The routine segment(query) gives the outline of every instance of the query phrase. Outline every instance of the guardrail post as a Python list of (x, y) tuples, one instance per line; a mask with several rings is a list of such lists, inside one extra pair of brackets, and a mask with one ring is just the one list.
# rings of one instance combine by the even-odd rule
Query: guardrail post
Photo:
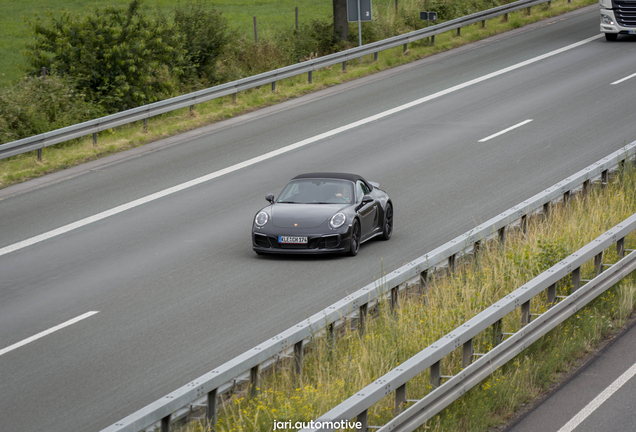
[(378, 52), (375, 52), (374, 55), (374, 62), (378, 60)]
[(391, 289), (391, 310), (394, 311), (398, 309), (399, 307), (399, 287), (396, 286)]
[(504, 22), (507, 22), (508, 20), (508, 13), (505, 13), (504, 16)]
[(543, 210), (544, 220), (548, 220), (550, 216), (551, 203), (550, 202), (543, 204)]
[(308, 83), (313, 83), (313, 79), (312, 72), (314, 71), (309, 71), (308, 74)]
[(530, 313), (530, 300), (528, 300), (521, 305), (521, 321), (522, 325), (526, 325), (530, 323), (531, 318)]
[(504, 226), (498, 230), (498, 236), (501, 248), (503, 248), (505, 247), (506, 235), (506, 227)]
[(601, 176), (601, 184), (602, 188), (605, 188), (607, 185), (609, 181), (609, 170), (605, 169), (607, 170), (602, 171)]
[(300, 376), (302, 374), (303, 352), (303, 342), (302, 340), (294, 344), (294, 352), (295, 370), (296, 374)]
[(468, 366), (472, 363), (473, 359), (474, 349), (473, 339), (470, 339), (470, 340), (463, 344), (462, 361), (462, 368), (464, 368)]
[(590, 189), (590, 185), (591, 183), (589, 179), (583, 182), (583, 195), (584, 199), (587, 199)]
[(143, 131), (144, 133), (148, 131), (148, 119), (146, 118), (144, 119), (143, 120)]
[(528, 16), (531, 15), (531, 6), (527, 8), (527, 14)]
[(493, 346), (497, 346), (503, 342), (503, 321), (504, 320), (500, 319), (492, 325), (493, 331)]
[(194, 105), (190, 105), (189, 107), (189, 111), (190, 117), (193, 117), (194, 115)]
[(478, 241), (474, 243), (473, 248), (473, 259), (476, 260), (477, 260), (478, 256), (480, 251), (481, 243), (482, 242)]
[(409, 44), (405, 43), (403, 46), (403, 53), (406, 53), (407, 49), (407, 45)]
[(435, 35), (432, 35), (431, 38), (431, 45), (434, 45), (435, 43)]
[(276, 81), (273, 81), (271, 84), (272, 93), (273, 92), (275, 92), (276, 88)]
[(368, 432), (368, 410), (365, 410), (357, 416), (356, 421), (360, 423), (362, 425), (361, 426), (358, 430), (358, 432)]
[(438, 362), (434, 363), (430, 368), (430, 383), (433, 388), (438, 388), (441, 384), (441, 364), (439, 360)]
[(161, 432), (170, 432), (170, 425), (171, 415), (169, 415), (167, 416), (162, 418), (161, 421)]
[(406, 403), (406, 383), (396, 389), (395, 394), (395, 407), (394, 411), (396, 415), (402, 412)]
[(521, 218), (521, 225), (522, 233), (525, 235), (527, 232), (527, 215), (523, 215)]
[(335, 348), (335, 330), (334, 323), (330, 323), (327, 328), (327, 334), (329, 345), (332, 350)]
[(618, 240), (616, 244), (616, 249), (619, 260), (625, 257), (625, 253), (624, 238), (622, 238)]
[(359, 331), (360, 335), (364, 334), (366, 327), (366, 323), (368, 311), (368, 304), (364, 304), (359, 307)]
[(97, 133), (93, 133), (92, 135), (92, 139), (93, 145), (94, 147), (97, 143)]
[(448, 268), (449, 276), (450, 276), (455, 273), (455, 255), (451, 255), (448, 259)]
[(40, 149), (37, 149), (37, 160), (40, 161), (42, 160), (42, 148), (38, 148)]
[(427, 298), (428, 288), (428, 270), (424, 270), (424, 271), (420, 273), (420, 295), (421, 297), (426, 296)]
[(482, 20), (482, 28), (485, 28), (486, 24), (486, 20)]
[(563, 197), (563, 203), (565, 207), (569, 206), (571, 191), (566, 191), (568, 192), (564, 192)]
[(581, 285), (580, 267), (575, 269), (572, 273), (572, 281), (573, 287), (572, 292), (573, 292), (579, 289)]
[(461, 27), (458, 27), (457, 30), (457, 36), (461, 36)]
[(209, 423), (213, 425), (217, 423), (218, 417), (218, 408), (217, 393), (217, 389), (214, 389), (207, 394), (207, 403), (206, 416)]
[(595, 271), (595, 275), (597, 276), (601, 274), (603, 270), (603, 251), (595, 256), (594, 261)]
[(342, 71), (346, 71), (346, 61), (343, 61), (342, 64)]
[(550, 308), (551, 307), (555, 304), (556, 304), (556, 284), (557, 283), (553, 284), (547, 288), (547, 300)]
[(255, 365), (257, 366), (252, 367), (250, 371), (250, 380), (249, 397), (254, 397), (258, 394), (258, 389), (260, 386), (260, 365)]

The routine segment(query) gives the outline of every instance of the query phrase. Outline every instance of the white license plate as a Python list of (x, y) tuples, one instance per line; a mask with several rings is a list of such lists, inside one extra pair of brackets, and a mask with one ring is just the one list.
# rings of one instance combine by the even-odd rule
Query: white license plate
[(292, 236), (279, 236), (278, 239), (279, 243), (294, 244), (307, 244), (308, 240), (308, 238), (306, 237)]
[(629, 33), (627, 34), (636, 34), (636, 30), (631, 30), (627, 32)]

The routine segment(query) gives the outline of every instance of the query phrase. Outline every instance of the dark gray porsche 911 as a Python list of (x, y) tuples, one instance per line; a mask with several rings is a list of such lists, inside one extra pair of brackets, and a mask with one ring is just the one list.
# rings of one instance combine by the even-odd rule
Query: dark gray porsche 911
[(265, 198), (271, 204), (258, 212), (254, 219), (252, 231), (253, 249), (257, 254), (269, 253), (290, 254), (347, 253), (353, 256), (357, 255), (361, 243), (376, 237), (386, 240), (390, 239), (393, 229), (393, 207), (388, 195), (380, 189), (377, 183), (370, 182), (358, 175), (342, 173), (310, 173), (297, 176), (291, 180), (276, 199), (272, 193)]

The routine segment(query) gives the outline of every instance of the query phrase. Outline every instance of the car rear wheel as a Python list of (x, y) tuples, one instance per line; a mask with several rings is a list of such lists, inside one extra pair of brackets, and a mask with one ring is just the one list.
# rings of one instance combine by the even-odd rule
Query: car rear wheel
[(350, 248), (349, 255), (356, 256), (360, 247), (361, 231), (359, 223), (357, 219), (355, 219), (352, 226), (351, 243)]
[(384, 226), (382, 238), (384, 240), (388, 240), (391, 238), (393, 229), (393, 212), (391, 203), (387, 203), (386, 209), (385, 211)]

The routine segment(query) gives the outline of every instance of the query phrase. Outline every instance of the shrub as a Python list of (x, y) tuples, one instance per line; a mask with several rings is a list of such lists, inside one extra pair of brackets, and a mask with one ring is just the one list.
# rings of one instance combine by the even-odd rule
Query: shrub
[(78, 123), (105, 115), (104, 109), (95, 104), (88, 102), (84, 99), (85, 95), (76, 91), (72, 82), (68, 79), (56, 76), (49, 76), (45, 79), (30, 77), (23, 79), (11, 86), (0, 89), (0, 143), (8, 142)]
[(230, 40), (236, 37), (236, 31), (229, 32), (227, 20), (216, 10), (206, 7), (203, 0), (192, 1), (188, 0), (185, 5), (179, 4), (174, 11), (174, 20), (176, 28), (182, 39), (182, 45), (184, 52), (184, 74), (181, 82), (194, 82), (204, 87), (218, 83), (222, 78), (219, 73), (217, 63)]
[(59, 75), (72, 77), (78, 89), (85, 93), (89, 99), (97, 101), (111, 113), (156, 101), (172, 93), (174, 87), (170, 77), (180, 75), (179, 65), (183, 63), (180, 37), (163, 17), (152, 18), (140, 11), (142, 0), (132, 0), (127, 7), (107, 6), (82, 15), (75, 15), (64, 11), (58, 19), (50, 15), (50, 24), (45, 24), (37, 14), (33, 21), (28, 21), (35, 40), (25, 51), (27, 62), (33, 68), (27, 72), (36, 73), (44, 66)]

